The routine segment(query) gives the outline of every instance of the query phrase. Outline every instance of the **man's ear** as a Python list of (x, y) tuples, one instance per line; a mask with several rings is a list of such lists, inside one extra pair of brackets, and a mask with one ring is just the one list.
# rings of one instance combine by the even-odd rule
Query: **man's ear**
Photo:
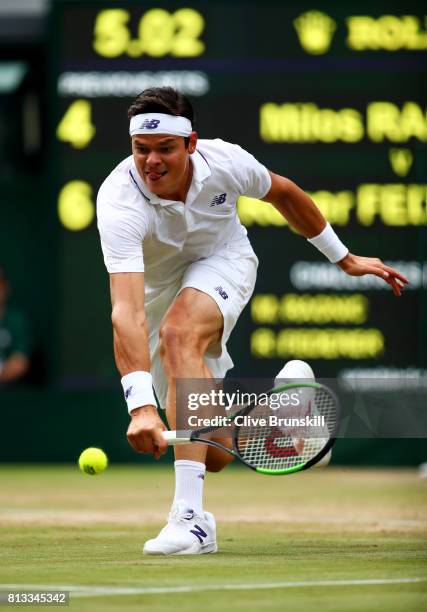
[(197, 132), (193, 131), (189, 136), (188, 152), (191, 154), (196, 150), (197, 143), (198, 137)]

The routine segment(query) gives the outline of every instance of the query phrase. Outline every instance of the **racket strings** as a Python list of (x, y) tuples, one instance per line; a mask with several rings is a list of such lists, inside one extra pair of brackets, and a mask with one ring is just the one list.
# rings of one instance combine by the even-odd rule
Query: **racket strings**
[[(336, 431), (337, 423), (337, 412), (335, 399), (323, 388), (306, 388), (300, 392), (300, 402), (297, 408), (289, 407), (273, 410), (267, 405), (257, 405), (249, 412), (250, 424), (237, 428), (236, 435), (236, 446), (241, 457), (253, 467), (274, 470), (288, 469), (309, 461), (319, 454)], [(260, 424), (260, 419), (265, 419), (266, 423), (270, 422), (270, 415), (275, 415), (282, 420), (279, 425), (266, 425)], [(307, 420), (304, 426), (296, 425), (297, 420), (307, 417), (313, 421)], [(292, 425), (288, 424), (292, 419)]]

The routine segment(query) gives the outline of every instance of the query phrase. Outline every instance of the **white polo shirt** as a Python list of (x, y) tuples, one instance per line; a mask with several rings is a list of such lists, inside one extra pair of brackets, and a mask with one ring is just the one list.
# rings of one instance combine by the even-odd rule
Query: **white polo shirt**
[(192, 181), (185, 203), (162, 199), (149, 191), (137, 170), (131, 156), (122, 161), (105, 180), (98, 193), (97, 202), (98, 225), (105, 264), (109, 273), (128, 272), (145, 272), (145, 282), (147, 286), (160, 288), (182, 273), (190, 263), (221, 253), (229, 243), (245, 252), (252, 251), (246, 232), (237, 215), (237, 200), (242, 195), (263, 199), (271, 187), (271, 178), (266, 168), (239, 146), (216, 139), (198, 141), (197, 148), (191, 158), (193, 169)]

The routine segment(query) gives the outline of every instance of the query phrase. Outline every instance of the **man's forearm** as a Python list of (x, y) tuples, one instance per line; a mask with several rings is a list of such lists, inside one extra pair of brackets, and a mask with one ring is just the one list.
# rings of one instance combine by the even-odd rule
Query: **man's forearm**
[(304, 236), (332, 263), (338, 263), (348, 257), (350, 251), (341, 241), (315, 204), (307, 194), (294, 183), (288, 179), (270, 172), (271, 180), (271, 188), (263, 199), (272, 203), (275, 207), (298, 233)]
[(150, 364), (147, 323), (143, 312), (133, 312), (115, 307), (112, 316), (114, 336), (114, 350), (117, 367), (122, 377), (122, 383), (131, 420), (128, 428), (127, 435), (130, 444), (138, 452), (152, 452), (157, 460), (167, 449), (167, 443), (162, 437), (162, 432), (165, 428), (164, 424), (157, 412), (156, 401), (153, 393), (151, 375), (147, 374), (150, 370)]
[(144, 313), (132, 312), (125, 312), (115, 309), (112, 315), (115, 359), (117, 368), (122, 376), (135, 371), (150, 371), (150, 361), (148, 341), (148, 330), (146, 320)]
[(308, 195), (292, 181), (283, 177), (277, 177), (280, 181), (278, 188), (274, 193), (268, 194), (272, 196), (270, 201), (275, 207), (296, 231), (307, 238), (311, 238), (320, 234), (326, 225), (326, 220), (318, 208)]

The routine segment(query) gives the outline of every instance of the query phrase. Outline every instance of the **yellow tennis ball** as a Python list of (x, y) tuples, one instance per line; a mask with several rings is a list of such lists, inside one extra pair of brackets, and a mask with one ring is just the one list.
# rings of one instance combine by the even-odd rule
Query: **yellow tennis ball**
[(78, 464), (81, 470), (86, 473), (91, 475), (95, 475), (100, 473), (104, 471), (108, 464), (108, 460), (107, 456), (103, 450), (96, 448), (90, 447), (92, 448), (88, 448), (82, 452), (78, 460)]

